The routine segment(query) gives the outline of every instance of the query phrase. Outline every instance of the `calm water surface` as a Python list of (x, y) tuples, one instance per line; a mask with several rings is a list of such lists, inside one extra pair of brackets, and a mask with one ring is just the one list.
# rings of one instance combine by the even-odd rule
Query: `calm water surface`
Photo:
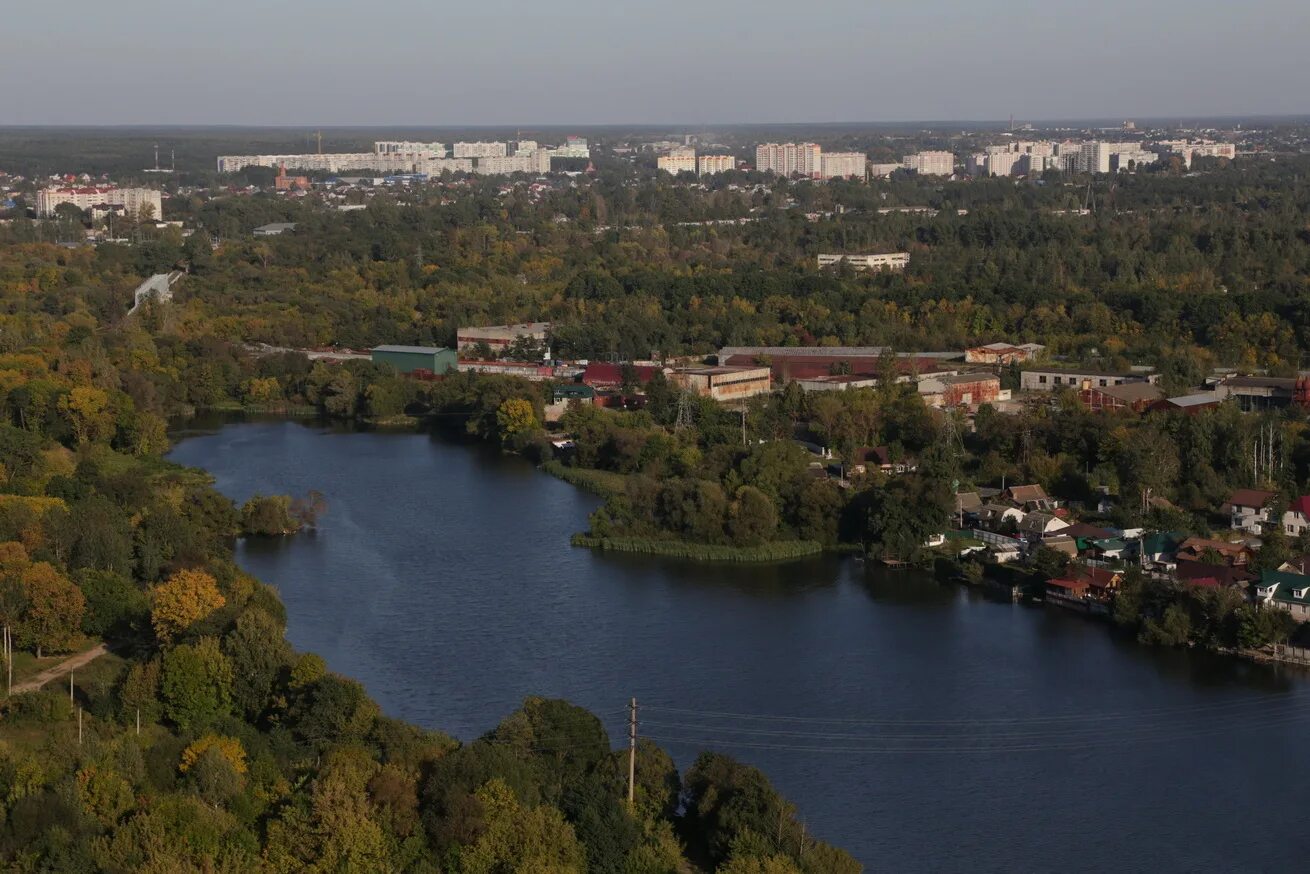
[(1009, 604), (911, 575), (870, 572), (854, 561), (827, 559), (749, 569), (596, 554), (567, 544), (598, 501), (520, 460), (422, 435), (346, 433), (299, 422), (261, 421), (193, 429), (176, 445), (172, 459), (212, 471), (219, 489), (239, 502), (256, 493), (324, 492), (330, 507), (317, 532), (285, 540), (242, 542), (237, 553), (243, 568), (280, 589), (294, 646), (322, 654), (334, 670), (361, 680), (387, 713), (468, 739), (485, 732), (530, 694), (566, 698), (596, 712), (620, 739), (630, 696), (643, 702), (643, 729), (687, 764), (699, 748), (716, 747), (760, 766), (801, 811), (813, 833), (850, 850), (877, 871), (1304, 871), (1310, 846), (1310, 698), (1305, 675), (1195, 655), (1143, 649), (1090, 620), (1052, 609)]

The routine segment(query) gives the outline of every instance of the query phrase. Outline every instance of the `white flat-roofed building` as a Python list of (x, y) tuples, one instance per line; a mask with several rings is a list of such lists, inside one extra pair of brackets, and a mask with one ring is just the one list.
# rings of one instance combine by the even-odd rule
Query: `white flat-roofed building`
[(538, 151), (540, 147), (537, 141), (533, 140), (518, 140), (513, 143), (512, 154), (529, 153)]
[(904, 169), (910, 170), (922, 175), (949, 176), (954, 174), (955, 158), (953, 152), (943, 151), (925, 151), (905, 156), (902, 162)]
[(822, 149), (815, 143), (766, 143), (756, 146), (756, 169), (761, 172), (772, 173), (783, 176), (799, 175), (811, 178), (818, 178), (822, 171)]
[(899, 163), (870, 163), (868, 166), (868, 172), (870, 176), (876, 178), (887, 177), (898, 170), (903, 169), (903, 164)]
[(686, 148), (678, 148), (669, 151), (668, 153), (657, 158), (657, 169), (674, 175), (684, 172), (696, 173), (696, 154), (694, 149)]
[(837, 178), (858, 178), (862, 179), (866, 177), (867, 157), (863, 152), (822, 152), (821, 157), (821, 176), (826, 179)]
[(1150, 371), (1106, 372), (1090, 370), (1040, 369), (1022, 370), (1020, 377), (1020, 388), (1024, 391), (1044, 391), (1049, 392), (1069, 388), (1076, 390), (1087, 388), (1102, 388), (1140, 383), (1158, 385), (1160, 378), (1158, 374)]
[(507, 155), (507, 144), (503, 142), (458, 142), (453, 145), (452, 157), (459, 158), (503, 157)]
[(143, 188), (119, 188), (112, 186), (87, 186), (83, 187), (62, 187), (41, 189), (37, 193), (37, 215), (42, 216), (52, 216), (60, 204), (70, 204), (82, 210), (90, 210), (98, 207), (121, 209), (131, 216), (142, 216), (143, 208), (149, 211), (150, 217), (157, 220), (162, 218), (162, 197), (160, 191)]
[(711, 175), (736, 169), (736, 160), (734, 155), (699, 155), (696, 161), (696, 168), (698, 175)]
[(818, 268), (832, 267), (842, 263), (848, 264), (854, 269), (860, 271), (887, 270), (902, 270), (909, 264), (911, 254), (904, 252), (898, 253), (866, 254), (848, 254), (822, 253), (817, 256)]

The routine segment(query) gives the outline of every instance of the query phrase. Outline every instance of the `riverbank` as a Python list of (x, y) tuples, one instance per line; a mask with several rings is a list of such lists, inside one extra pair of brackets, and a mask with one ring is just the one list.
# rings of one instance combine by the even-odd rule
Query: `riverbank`
[(605, 551), (625, 552), (710, 562), (755, 563), (784, 562), (814, 556), (824, 552), (821, 544), (809, 541), (778, 541), (747, 547), (694, 543), (682, 541), (624, 537), (596, 537), (579, 533), (572, 536), (571, 545)]

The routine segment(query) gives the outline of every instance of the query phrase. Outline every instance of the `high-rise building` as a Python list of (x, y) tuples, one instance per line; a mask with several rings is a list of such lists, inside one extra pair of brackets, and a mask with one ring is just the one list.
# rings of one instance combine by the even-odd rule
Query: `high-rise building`
[(453, 147), (453, 157), (460, 158), (479, 158), (502, 157), (507, 156), (507, 144), (503, 142), (456, 142)]
[(821, 175), (823, 179), (840, 178), (858, 178), (862, 179), (866, 178), (867, 156), (861, 152), (826, 152), (821, 154)]
[(676, 148), (657, 158), (657, 169), (675, 176), (682, 172), (688, 172), (695, 173), (697, 167), (695, 150), (691, 148)]
[(39, 216), (53, 216), (60, 204), (70, 204), (82, 210), (93, 209), (97, 207), (119, 209), (134, 217), (143, 217), (146, 212), (154, 220), (162, 219), (162, 200), (160, 191), (143, 188), (128, 188), (122, 189), (112, 186), (46, 188), (37, 191), (37, 212)]
[(922, 175), (951, 176), (954, 172), (955, 157), (953, 153), (946, 151), (925, 151), (905, 156), (902, 163), (904, 168)]
[(711, 175), (736, 169), (736, 158), (731, 155), (702, 155), (697, 157), (697, 175)]
[(516, 155), (521, 154), (535, 152), (539, 150), (539, 146), (537, 141), (529, 140), (517, 140), (512, 145), (512, 154)]
[(758, 145), (756, 149), (756, 169), (761, 172), (773, 173), (784, 176), (800, 175), (811, 178), (818, 178), (822, 171), (822, 149), (815, 143), (767, 143)]

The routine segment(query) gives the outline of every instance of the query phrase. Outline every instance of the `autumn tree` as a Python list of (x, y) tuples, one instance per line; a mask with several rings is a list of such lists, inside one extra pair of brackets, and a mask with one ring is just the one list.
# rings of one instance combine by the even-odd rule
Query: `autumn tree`
[(22, 574), (22, 584), (27, 603), (16, 637), (22, 645), (34, 648), (39, 658), (45, 650), (68, 650), (73, 644), (79, 631), (85, 607), (85, 600), (80, 590), (51, 564), (41, 561), (28, 567)]
[(213, 576), (201, 570), (181, 570), (150, 591), (151, 621), (157, 637), (164, 643), (170, 643), (196, 623), (224, 605), (225, 601)]

